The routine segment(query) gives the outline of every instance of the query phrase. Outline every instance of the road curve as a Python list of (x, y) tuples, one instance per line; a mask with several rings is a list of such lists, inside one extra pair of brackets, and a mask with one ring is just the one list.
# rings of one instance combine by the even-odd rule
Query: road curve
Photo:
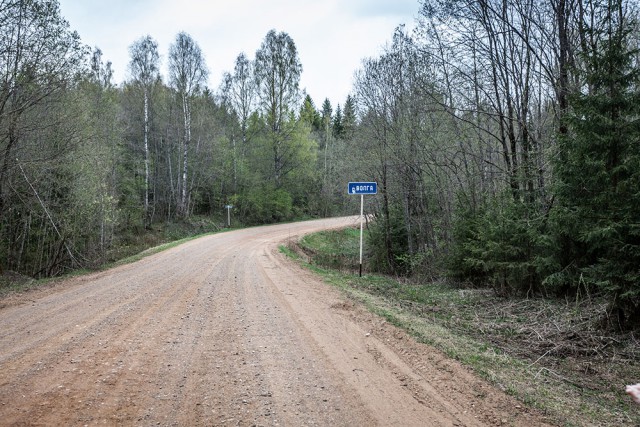
[(415, 426), (544, 425), (543, 420), (432, 348), (414, 342), (410, 337), (350, 302), (338, 292), (278, 253), (278, 244), (311, 232), (355, 224), (357, 220), (351, 217), (254, 228), (203, 237), (122, 267), (61, 282), (52, 288), (5, 299), (0, 314), (0, 425), (78, 425), (249, 426), (258, 425)]

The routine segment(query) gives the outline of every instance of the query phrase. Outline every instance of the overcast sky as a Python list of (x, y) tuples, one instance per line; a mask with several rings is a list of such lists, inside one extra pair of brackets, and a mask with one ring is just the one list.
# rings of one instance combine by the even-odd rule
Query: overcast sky
[(296, 44), (302, 66), (301, 89), (306, 89), (319, 109), (325, 98), (329, 98), (334, 108), (338, 104), (342, 105), (352, 87), (354, 73), (360, 66), (363, 58), (377, 56), (385, 44), (390, 41), (394, 30), (401, 23), (412, 29), (420, 7), (420, 0), (109, 0), (59, 0), (62, 14), (69, 22), (72, 29), (77, 31), (85, 44), (102, 49), (104, 61), (112, 61), (117, 85), (128, 78), (127, 67), (129, 60), (128, 47), (136, 40), (145, 35), (150, 35), (158, 42), (162, 63), (162, 74), (166, 81), (166, 60), (169, 46), (179, 31), (186, 31), (201, 47), (210, 73), (208, 85), (215, 90), (219, 87), (223, 71), (232, 71), (237, 56), (243, 51), (252, 59), (270, 29), (287, 32)]

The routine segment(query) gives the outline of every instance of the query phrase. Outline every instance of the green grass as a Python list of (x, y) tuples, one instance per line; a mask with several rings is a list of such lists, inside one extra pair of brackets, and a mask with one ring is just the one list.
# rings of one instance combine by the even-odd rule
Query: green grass
[(312, 234), (305, 236), (301, 239), (301, 246), (310, 248), (318, 255), (325, 255), (335, 257), (351, 257), (355, 259), (359, 254), (359, 229), (348, 228), (340, 231), (325, 231)]
[[(422, 283), (369, 274), (361, 278), (356, 273), (358, 230), (349, 229), (312, 234), (303, 238), (298, 247), (282, 247), (281, 250), (323, 277), (325, 281), (393, 324), (407, 331), (419, 341), (433, 346), (473, 369), (479, 375), (526, 404), (544, 411), (561, 425), (583, 426), (598, 425), (607, 426), (640, 425), (640, 405), (634, 405), (624, 392), (624, 384), (640, 381), (640, 348), (633, 334), (607, 336), (595, 326), (595, 321), (606, 308), (601, 301), (593, 300), (581, 303), (554, 300), (501, 298), (486, 289), (463, 289), (444, 282)], [(304, 253), (304, 257), (297, 256), (298, 252)]]
[(339, 232), (331, 231), (320, 232), (309, 235), (303, 237), (300, 243), (300, 247), (305, 251), (309, 251), (313, 256), (315, 264), (338, 270), (349, 270), (357, 268), (359, 256), (359, 229), (348, 228)]

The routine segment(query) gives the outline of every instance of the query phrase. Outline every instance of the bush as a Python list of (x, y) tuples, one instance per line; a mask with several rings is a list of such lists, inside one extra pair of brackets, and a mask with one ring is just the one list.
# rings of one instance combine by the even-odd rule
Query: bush
[(243, 219), (249, 224), (258, 224), (273, 223), (292, 219), (293, 213), (293, 200), (290, 194), (286, 191), (282, 189), (277, 189), (267, 186), (251, 188), (245, 195), (235, 198), (235, 202), (243, 216)]

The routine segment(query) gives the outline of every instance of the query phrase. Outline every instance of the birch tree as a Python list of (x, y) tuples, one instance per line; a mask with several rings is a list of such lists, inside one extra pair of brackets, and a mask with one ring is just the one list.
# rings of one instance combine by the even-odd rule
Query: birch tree
[(150, 95), (154, 85), (159, 78), (159, 64), (160, 62), (157, 43), (148, 35), (134, 42), (129, 48), (130, 58), (129, 68), (133, 81), (141, 86), (143, 93), (143, 122), (144, 120), (143, 135), (144, 165), (144, 213), (146, 226), (151, 220), (149, 206), (150, 170), (149, 137), (149, 109)]
[(249, 60), (245, 54), (241, 52), (236, 59), (233, 74), (227, 73), (224, 76), (223, 87), (223, 98), (236, 115), (239, 122), (241, 135), (240, 134), (241, 142), (240, 153), (238, 153), (236, 138), (232, 138), (233, 160), (233, 171), (234, 191), (237, 191), (238, 183), (238, 164), (242, 162), (245, 158), (247, 153), (247, 146), (250, 138), (249, 131), (249, 120), (251, 115), (256, 112), (257, 90), (253, 62)]
[(173, 87), (177, 91), (181, 101), (183, 114), (184, 132), (182, 144), (182, 174), (180, 184), (179, 213), (185, 217), (189, 216), (190, 193), (189, 188), (189, 150), (191, 143), (191, 114), (192, 97), (201, 90), (207, 79), (208, 72), (202, 52), (198, 44), (185, 32), (180, 32), (169, 50), (169, 66), (170, 82)]
[(255, 73), (260, 101), (269, 131), (269, 137), (273, 160), (273, 176), (276, 186), (280, 186), (283, 176), (292, 170), (292, 165), (291, 159), (294, 155), (290, 141), (294, 131), (290, 118), (299, 99), (299, 83), (302, 70), (302, 66), (299, 60), (296, 46), (293, 40), (287, 33), (270, 30), (266, 36), (261, 46), (256, 53)]

